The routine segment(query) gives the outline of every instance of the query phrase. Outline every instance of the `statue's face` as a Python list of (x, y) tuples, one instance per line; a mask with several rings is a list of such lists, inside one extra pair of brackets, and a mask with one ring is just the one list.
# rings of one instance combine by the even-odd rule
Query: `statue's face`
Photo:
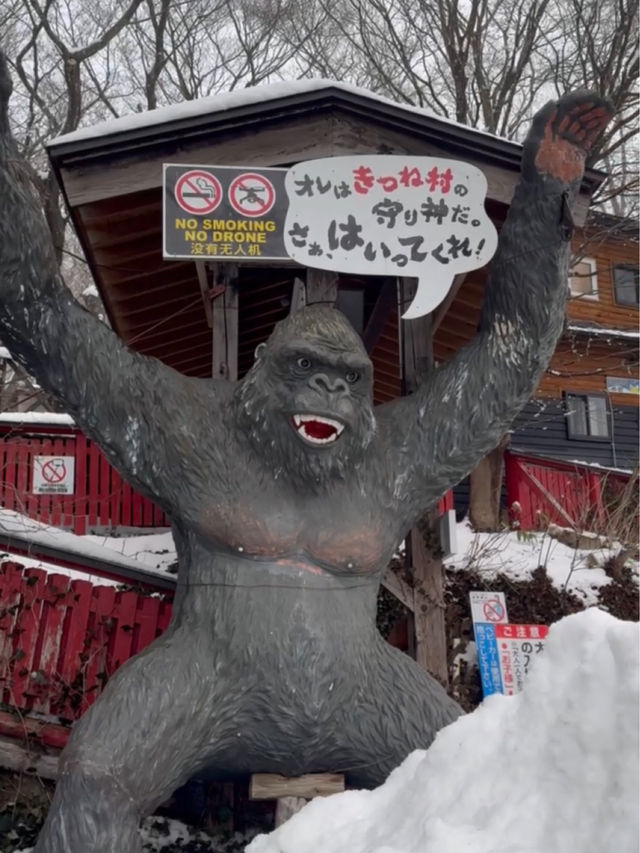
[(373, 435), (375, 424), (372, 408), (373, 368), (362, 343), (344, 316), (335, 310), (324, 307), (310, 307), (293, 315), (278, 326), (269, 340), (258, 352), (256, 364), (240, 386), (238, 415), (242, 429), (248, 432), (250, 440), (276, 472), (283, 472), (296, 482), (325, 483), (334, 476), (342, 476), (361, 459)]

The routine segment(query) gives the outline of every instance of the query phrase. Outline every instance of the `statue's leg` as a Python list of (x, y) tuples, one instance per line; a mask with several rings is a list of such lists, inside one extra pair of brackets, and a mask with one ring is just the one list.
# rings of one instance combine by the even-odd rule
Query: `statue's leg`
[(463, 713), (459, 705), (449, 697), (440, 684), (405, 654), (387, 644), (380, 637), (380, 642), (369, 658), (369, 668), (355, 694), (352, 706), (345, 709), (346, 716), (343, 727), (350, 737), (342, 752), (348, 757), (344, 767), (339, 770), (345, 773), (349, 782), (359, 786), (373, 787), (382, 783), (391, 771), (396, 767), (415, 749), (427, 749), (437, 733)]
[(121, 668), (110, 681), (101, 697), (76, 724), (61, 759), (61, 766), (53, 801), (34, 853), (136, 853), (141, 849), (138, 834), (139, 821), (199, 769), (204, 745), (210, 741), (215, 724), (211, 719), (215, 700), (214, 690), (208, 681), (204, 662), (197, 659), (196, 643), (188, 644), (179, 631), (170, 631)]

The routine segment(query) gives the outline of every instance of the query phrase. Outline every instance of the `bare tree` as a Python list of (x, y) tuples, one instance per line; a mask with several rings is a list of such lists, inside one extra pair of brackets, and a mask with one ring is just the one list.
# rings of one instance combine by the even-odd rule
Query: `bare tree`
[[(518, 139), (541, 103), (570, 89), (591, 88), (613, 101), (617, 116), (591, 159), (612, 173), (595, 200), (619, 214), (634, 205), (637, 194), (637, 155), (631, 143), (637, 133), (638, 15), (634, 0), (482, 0), (318, 0), (295, 28), (301, 46), (295, 57), (302, 74), (318, 73), (364, 85), (394, 99), (426, 108), (435, 113), (507, 138)], [(307, 41), (300, 38), (308, 18)]]

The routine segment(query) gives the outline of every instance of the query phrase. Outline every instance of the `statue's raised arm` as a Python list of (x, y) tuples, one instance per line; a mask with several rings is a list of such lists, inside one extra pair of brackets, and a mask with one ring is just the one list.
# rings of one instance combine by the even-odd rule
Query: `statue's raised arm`
[[(98, 441), (113, 463), (135, 485), (170, 511), (174, 502), (171, 484), (179, 472), (166, 471), (167, 465), (179, 466), (190, 437), (170, 416), (188, 411), (196, 380), (190, 380), (156, 360), (131, 352), (113, 332), (76, 302), (60, 278), (50, 234), (11, 135), (7, 108), (12, 87), (5, 58), (0, 52), (0, 339), (47, 391), (56, 397), (88, 435)], [(149, 454), (170, 442), (174, 445), (174, 453), (166, 455), (162, 473)], [(160, 426), (151, 414), (159, 408), (165, 413)], [(214, 383), (207, 383), (206, 391), (199, 387), (198, 393), (214, 394)]]
[(432, 372), (413, 395), (383, 406), (376, 412), (380, 425), (394, 436), (392, 466), (397, 470), (403, 496), (414, 516), (427, 508), (475, 467), (476, 463), (494, 448), (514, 417), (533, 392), (550, 359), (564, 323), (572, 224), (570, 207), (579, 190), (588, 151), (613, 114), (608, 102), (591, 93), (576, 93), (547, 104), (536, 116), (524, 145), (520, 180), (500, 236), (498, 249), (491, 266), (478, 332), (475, 338), (450, 361)]

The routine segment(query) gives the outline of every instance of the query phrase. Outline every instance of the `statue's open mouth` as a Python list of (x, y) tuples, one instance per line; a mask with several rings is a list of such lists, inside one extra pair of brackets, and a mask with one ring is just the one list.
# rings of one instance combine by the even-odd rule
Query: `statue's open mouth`
[(292, 420), (294, 426), (300, 437), (309, 443), (315, 445), (326, 445), (336, 441), (344, 429), (344, 425), (338, 421), (317, 415), (310, 415), (294, 414)]

